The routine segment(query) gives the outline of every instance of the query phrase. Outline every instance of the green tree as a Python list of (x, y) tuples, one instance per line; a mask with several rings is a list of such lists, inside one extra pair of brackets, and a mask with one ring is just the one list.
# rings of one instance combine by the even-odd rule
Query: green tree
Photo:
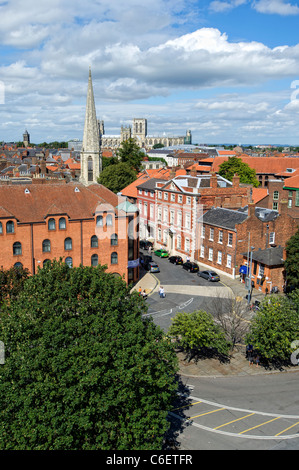
[(286, 283), (287, 287), (291, 286), (299, 289), (299, 229), (288, 241), (286, 245), (286, 259), (284, 264), (286, 277)]
[(175, 338), (179, 347), (187, 352), (190, 357), (199, 353), (206, 352), (214, 352), (221, 355), (225, 355), (229, 352), (230, 345), (227, 341), (224, 333), (218, 325), (214, 321), (212, 315), (202, 310), (198, 310), (191, 313), (180, 312), (174, 317), (169, 331), (169, 335)]
[(0, 308), (3, 302), (8, 300), (10, 301), (16, 299), (22, 290), (23, 290), (25, 281), (29, 278), (29, 271), (21, 267), (13, 267), (8, 270), (0, 270)]
[(136, 180), (137, 173), (128, 163), (124, 163), (120, 162), (120, 163), (110, 165), (103, 169), (98, 179), (98, 182), (106, 187), (115, 193), (119, 192), (134, 181)]
[(136, 142), (132, 137), (127, 140), (123, 141), (117, 151), (117, 155), (121, 163), (126, 163), (137, 171), (140, 169), (142, 161), (145, 155), (140, 149)]
[(53, 261), (27, 280), (19, 297), (1, 312), (0, 323), (0, 338), (4, 342), (6, 355), (5, 364), (1, 366), (0, 396), (0, 450), (127, 450), (160, 449), (169, 424), (166, 418), (177, 388), (177, 361), (173, 346), (151, 319), (142, 316), (146, 311), (145, 301), (136, 293), (130, 294), (129, 288), (123, 280), (105, 272), (103, 266), (70, 268), (65, 263)]
[(258, 351), (263, 359), (269, 362), (280, 362), (289, 361), (292, 351), (291, 343), (296, 340), (299, 340), (299, 295), (298, 291), (289, 297), (291, 298), (279, 296), (268, 297), (263, 302), (261, 308), (254, 317), (250, 325), (250, 330), (247, 336), (247, 342), (252, 344), (254, 348)]
[(236, 173), (240, 178), (240, 183), (251, 184), (255, 187), (259, 187), (259, 183), (256, 178), (256, 174), (255, 170), (251, 168), (248, 164), (243, 162), (241, 158), (235, 157), (229, 157), (227, 161), (223, 162), (219, 167), (219, 175), (231, 181)]

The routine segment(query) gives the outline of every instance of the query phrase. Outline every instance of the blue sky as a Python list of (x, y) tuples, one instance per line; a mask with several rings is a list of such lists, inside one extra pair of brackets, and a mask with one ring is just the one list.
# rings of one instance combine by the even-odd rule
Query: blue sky
[(121, 125), (130, 125), (133, 117), (143, 117), (148, 119), (148, 135), (184, 135), (189, 128), (192, 132), (194, 143), (281, 144), (299, 145), (299, 41), (298, 36), (299, 4), (292, 0), (178, 0), (174, 2), (170, 0), (125, 0), (87, 0), (83, 3), (78, 0), (10, 0), (0, 3), (1, 26), (0, 35), (0, 140), (9, 141), (21, 140), (25, 128), (30, 133), (31, 142), (82, 139), (89, 65), (91, 66), (98, 119), (104, 119), (106, 134), (119, 135)]

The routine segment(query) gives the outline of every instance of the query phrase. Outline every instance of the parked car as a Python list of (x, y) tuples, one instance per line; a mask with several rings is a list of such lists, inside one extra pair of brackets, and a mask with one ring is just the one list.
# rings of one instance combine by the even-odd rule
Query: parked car
[(153, 261), (152, 256), (150, 255), (146, 255), (142, 253), (140, 253), (140, 261), (142, 265), (146, 264), (151, 261)]
[(153, 243), (147, 240), (141, 240), (140, 239), (139, 244), (140, 249), (148, 250), (149, 247), (153, 248)]
[(154, 253), (156, 255), (162, 258), (163, 257), (167, 257), (169, 256), (169, 252), (168, 254), (167, 250), (163, 249), (157, 249), (159, 250), (155, 250)]
[(197, 264), (193, 262), (188, 261), (188, 262), (183, 263), (183, 268), (191, 272), (195, 272), (199, 271), (199, 268)]
[(173, 263), (174, 264), (179, 265), (183, 264), (183, 260), (182, 257), (178, 256), (170, 256), (169, 258), (169, 262)]
[(220, 277), (217, 273), (213, 271), (206, 270), (204, 271), (200, 271), (198, 272), (198, 276), (202, 277), (212, 282), (216, 282), (220, 281)]
[(147, 262), (144, 266), (147, 271), (151, 272), (160, 272), (160, 270), (158, 264), (152, 261)]

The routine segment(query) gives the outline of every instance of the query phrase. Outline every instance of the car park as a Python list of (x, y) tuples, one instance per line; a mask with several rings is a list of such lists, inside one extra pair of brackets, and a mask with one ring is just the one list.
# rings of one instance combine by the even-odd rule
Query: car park
[(151, 261), (147, 262), (144, 266), (144, 268), (150, 272), (160, 272), (160, 270), (158, 264), (153, 261)]
[(214, 271), (206, 270), (204, 271), (199, 271), (198, 274), (199, 277), (202, 277), (206, 279), (211, 282), (216, 282), (220, 281), (220, 276)]
[(193, 262), (188, 261), (182, 264), (183, 268), (183, 269), (187, 270), (191, 272), (195, 272), (199, 271), (199, 268), (197, 264)]
[(169, 262), (170, 262), (177, 265), (181, 265), (183, 264), (183, 260), (182, 257), (178, 256), (170, 256), (169, 258)]
[(162, 257), (160, 258), (164, 257), (168, 257), (169, 255), (168, 251), (164, 249), (157, 249), (159, 250), (155, 250), (154, 253), (157, 256)]

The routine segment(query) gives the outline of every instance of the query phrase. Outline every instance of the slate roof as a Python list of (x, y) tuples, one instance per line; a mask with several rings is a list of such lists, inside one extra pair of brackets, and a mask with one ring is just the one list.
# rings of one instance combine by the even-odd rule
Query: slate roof
[[(255, 213), (256, 217), (257, 217), (264, 222), (266, 222), (274, 220), (279, 216), (279, 212), (274, 210), (261, 207), (255, 207)], [(246, 206), (237, 210), (240, 212), (246, 213), (248, 213), (248, 206)]]
[(139, 189), (144, 189), (152, 191), (156, 189), (156, 182), (163, 182), (164, 184), (165, 180), (164, 179), (152, 178), (150, 179), (149, 179), (136, 186)]
[[(283, 248), (280, 246), (276, 247), (271, 247), (263, 250), (261, 249), (252, 252), (252, 258), (253, 260), (265, 265), (270, 266), (279, 266), (283, 265), (284, 262), (283, 257)], [(242, 255), (247, 256), (247, 252)]]
[(238, 211), (222, 208), (211, 208), (204, 214), (200, 217), (199, 221), (200, 221), (206, 224), (213, 225), (231, 230), (235, 230), (236, 224), (242, 223), (247, 217), (247, 213), (243, 213)]

